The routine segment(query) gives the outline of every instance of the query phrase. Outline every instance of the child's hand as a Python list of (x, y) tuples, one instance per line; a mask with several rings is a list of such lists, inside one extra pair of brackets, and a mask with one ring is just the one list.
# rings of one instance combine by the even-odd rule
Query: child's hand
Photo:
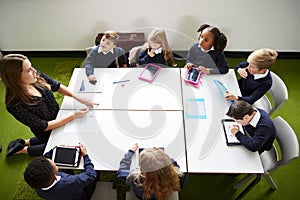
[(248, 74), (246, 70), (248, 68), (239, 68), (237, 71), (239, 75), (243, 78), (245, 78), (249, 75)]
[(188, 63), (183, 67), (186, 68), (189, 70), (193, 67), (193, 64), (192, 63)]
[(235, 136), (237, 132), (241, 131), (240, 130), (238, 125), (234, 125), (230, 127), (230, 132)]
[(207, 75), (211, 74), (210, 73), (210, 70), (206, 68), (203, 66), (199, 66), (198, 69), (199, 71)]
[(148, 54), (150, 57), (154, 57), (155, 55), (155, 50), (151, 49), (152, 50), (148, 49)]
[(86, 148), (83, 144), (79, 143), (79, 145), (81, 152), (83, 156), (87, 154), (87, 152)]
[(224, 95), (224, 96), (226, 99), (227, 100), (238, 100), (238, 96), (233, 95), (233, 94), (228, 91), (227, 90), (225, 94)]
[(97, 81), (96, 77), (94, 75), (90, 75), (88, 78), (88, 79), (90, 82), (94, 82)]
[(130, 149), (131, 151), (136, 152), (136, 151), (139, 147), (140, 146), (136, 143), (132, 145)]

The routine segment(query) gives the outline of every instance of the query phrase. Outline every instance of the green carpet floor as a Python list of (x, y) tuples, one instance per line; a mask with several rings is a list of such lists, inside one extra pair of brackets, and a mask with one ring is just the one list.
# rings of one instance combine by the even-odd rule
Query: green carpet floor
[[(11, 140), (19, 137), (28, 138), (32, 136), (29, 129), (17, 121), (6, 111), (4, 103), (4, 91), (3, 84), (0, 82), (0, 145), (4, 148), (0, 156), (0, 199), (39, 199), (35, 194), (33, 190), (26, 185), (23, 179), (23, 171), (32, 158), (27, 155), (19, 155), (8, 158), (5, 157), (7, 145)], [(206, 174), (191, 174), (185, 186), (180, 193), (180, 199), (185, 200), (212, 199), (229, 200), (234, 199), (243, 188), (236, 191), (230, 188), (243, 176), (235, 177), (231, 177), (226, 175)], [(270, 200), (293, 199), (299, 199), (300, 193), (298, 189), (300, 185), (300, 159), (296, 159), (292, 163), (270, 173), (278, 186), (277, 190), (271, 191), (264, 178), (261, 181), (244, 199), (249, 200), (256, 200), (263, 199)], [(300, 70), (300, 60), (290, 60), (282, 59), (277, 61), (272, 70), (282, 78), (288, 87), (289, 95), (289, 100), (277, 111), (273, 114), (272, 118), (280, 115), (291, 125), (300, 139), (300, 115), (298, 104), (300, 97), (300, 90), (298, 77)], [(35, 58), (31, 60), (34, 66), (49, 75), (54, 77), (65, 84), (67, 84), (72, 72), (71, 69), (74, 66), (80, 66), (83, 59), (79, 58)], [(114, 180), (115, 185), (119, 191), (119, 200), (127, 187)], [(245, 59), (232, 59), (228, 59), (230, 66), (234, 66)], [(101, 178), (115, 179), (115, 175), (109, 173)], [(62, 97), (58, 94), (56, 97), (60, 103)]]

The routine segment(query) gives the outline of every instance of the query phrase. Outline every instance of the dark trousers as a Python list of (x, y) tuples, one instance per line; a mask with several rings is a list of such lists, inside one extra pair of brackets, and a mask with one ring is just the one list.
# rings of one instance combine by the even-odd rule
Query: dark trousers
[(30, 145), (29, 145), (27, 150), (29, 155), (32, 156), (42, 156), (46, 147), (46, 143), (41, 142), (37, 137), (32, 137), (34, 138), (30, 138)]

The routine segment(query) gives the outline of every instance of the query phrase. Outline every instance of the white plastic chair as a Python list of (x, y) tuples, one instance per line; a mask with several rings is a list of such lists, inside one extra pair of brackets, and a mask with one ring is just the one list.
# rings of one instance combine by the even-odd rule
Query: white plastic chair
[[(274, 190), (277, 189), (277, 186), (273, 180), (269, 173), (270, 172), (277, 169), (282, 165), (286, 165), (295, 159), (299, 157), (299, 145), (297, 137), (294, 131), (291, 127), (282, 117), (278, 116), (273, 121), (275, 125), (277, 134), (276, 139), (278, 145), (273, 145), (273, 147), (270, 151), (266, 151), (261, 154), (260, 157), (263, 165), (264, 171), (263, 175), (267, 181), (270, 186), (270, 188)], [(243, 185), (247, 182), (255, 175), (249, 174), (236, 184), (233, 188), (236, 189)]]
[(86, 50), (86, 55), (88, 55), (92, 49), (93, 48), (96, 46), (90, 46), (92, 47), (87, 47)]
[[(271, 87), (269, 91), (268, 91), (272, 99), (268, 99), (267, 95), (265, 95), (254, 103), (254, 106), (258, 108), (260, 108), (264, 110), (270, 115), (274, 113), (274, 111), (278, 109), (284, 102), (288, 100), (288, 91), (286, 86), (282, 79), (276, 74), (275, 73), (271, 71), (271, 74), (273, 82)], [(272, 103), (273, 101), (273, 107), (272, 105), (271, 101)]]
[(98, 181), (94, 192), (92, 197), (91, 200), (117, 200), (117, 192), (114, 188), (113, 190), (113, 183), (109, 182), (100, 182)]
[[(131, 189), (130, 191), (126, 192), (126, 200), (138, 200), (138, 198), (136, 197), (134, 192), (132, 188)], [(177, 191), (173, 191), (171, 195), (168, 200), (179, 200), (179, 195)]]

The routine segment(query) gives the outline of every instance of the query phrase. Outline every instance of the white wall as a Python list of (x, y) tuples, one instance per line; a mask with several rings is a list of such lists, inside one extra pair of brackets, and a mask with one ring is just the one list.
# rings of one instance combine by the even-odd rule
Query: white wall
[(224, 32), (228, 39), (228, 44), (225, 50), (232, 51), (247, 51), (264, 47), (274, 48), (279, 51), (300, 52), (300, 46), (299, 34), (300, 30), (300, 0), (294, 0), (170, 0), (71, 0), (0, 0), (0, 49), (7, 51), (20, 50), (82, 50), (93, 44), (96, 33), (110, 29), (118, 31), (143, 31), (148, 32), (154, 27), (164, 27), (167, 31), (169, 42), (173, 50), (188, 50), (197, 38), (196, 30), (202, 22), (217, 26)]

